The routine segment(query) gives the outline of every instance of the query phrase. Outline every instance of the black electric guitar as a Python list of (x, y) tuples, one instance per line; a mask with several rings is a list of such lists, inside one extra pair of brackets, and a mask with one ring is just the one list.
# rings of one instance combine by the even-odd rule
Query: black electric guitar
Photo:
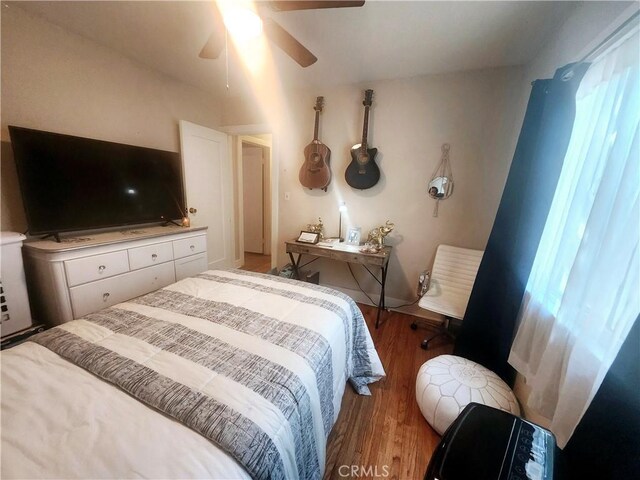
[(327, 146), (320, 142), (318, 138), (319, 122), (319, 117), (323, 107), (323, 96), (317, 97), (315, 108), (315, 119), (314, 138), (312, 142), (305, 147), (304, 152), (305, 160), (299, 172), (299, 179), (302, 185), (310, 189), (318, 188), (322, 189), (326, 192), (331, 179), (331, 172), (329, 164), (331, 151)]
[(363, 132), (361, 143), (353, 146), (350, 152), (352, 159), (346, 170), (345, 175), (346, 182), (353, 188), (364, 190), (372, 187), (378, 183), (380, 176), (380, 170), (375, 161), (377, 150), (376, 148), (368, 148), (367, 141), (368, 129), (369, 109), (372, 103), (373, 90), (369, 89), (365, 91), (365, 97), (363, 103), (365, 110)]

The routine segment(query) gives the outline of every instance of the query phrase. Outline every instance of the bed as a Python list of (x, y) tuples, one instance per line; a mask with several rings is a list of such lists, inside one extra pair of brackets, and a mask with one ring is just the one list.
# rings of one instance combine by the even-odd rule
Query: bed
[(321, 478), (324, 471), (327, 437), (338, 416), (346, 381), (360, 394), (370, 394), (367, 385), (383, 377), (384, 371), (359, 308), (348, 296), (328, 288), (272, 276), (236, 270), (205, 272), (157, 291), (48, 330), (2, 353), (2, 478)]

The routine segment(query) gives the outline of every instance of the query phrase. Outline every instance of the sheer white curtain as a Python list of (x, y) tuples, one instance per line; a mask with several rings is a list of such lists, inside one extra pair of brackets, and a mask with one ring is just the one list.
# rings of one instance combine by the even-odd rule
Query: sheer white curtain
[(556, 191), (528, 282), (519, 320), (519, 326), (510, 352), (509, 363), (524, 376), (532, 390), (527, 405), (551, 420), (550, 428), (555, 433), (560, 447), (564, 447), (597, 391), (640, 310), (640, 262), (638, 248), (640, 233), (640, 176), (639, 165), (640, 81), (638, 63), (640, 39), (637, 30), (591, 65), (581, 83), (576, 97), (577, 105), (575, 122)]

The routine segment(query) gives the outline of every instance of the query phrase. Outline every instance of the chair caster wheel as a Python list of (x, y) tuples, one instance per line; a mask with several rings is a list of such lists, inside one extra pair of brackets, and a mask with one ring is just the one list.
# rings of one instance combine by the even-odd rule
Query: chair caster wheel
[(410, 326), (411, 329), (415, 331), (415, 329), (416, 331), (418, 327), (416, 323), (414, 321)]
[(429, 341), (427, 340), (425, 340), (421, 342), (421, 345), (420, 345), (423, 350), (427, 350), (428, 349), (428, 345)]

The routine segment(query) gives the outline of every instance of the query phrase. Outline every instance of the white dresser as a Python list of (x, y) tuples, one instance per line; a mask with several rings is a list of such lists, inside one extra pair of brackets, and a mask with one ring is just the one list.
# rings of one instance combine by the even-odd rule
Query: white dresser
[(185, 228), (169, 226), (165, 227), (151, 227), (66, 238), (59, 243), (47, 240), (24, 243), (25, 267), (34, 319), (54, 326), (158, 289), (207, 269), (207, 236), (206, 227)]

